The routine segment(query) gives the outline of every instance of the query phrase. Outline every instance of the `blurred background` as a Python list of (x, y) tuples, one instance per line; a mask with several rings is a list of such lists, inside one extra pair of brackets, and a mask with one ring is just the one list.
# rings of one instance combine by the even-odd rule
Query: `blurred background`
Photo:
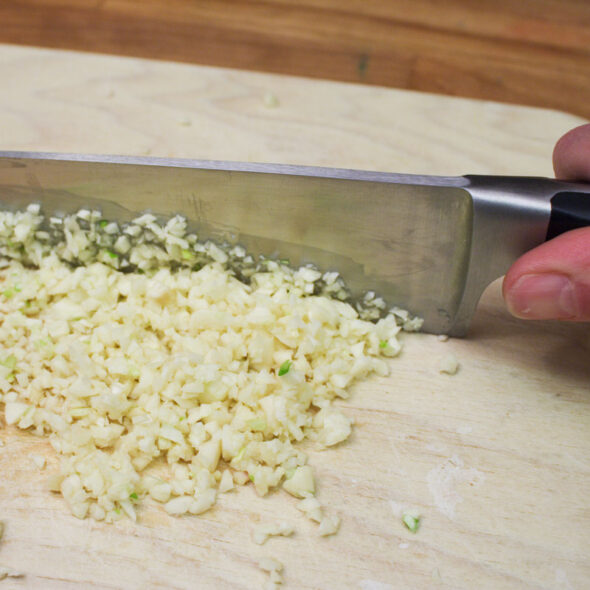
[[(558, 137), (590, 117), (590, 0), (0, 0), (0, 150), (168, 157), (310, 165), (419, 174), (491, 174), (552, 176), (551, 153)], [(72, 518), (58, 498), (47, 494), (46, 472), (17, 462), (45, 445), (23, 431), (0, 451), (0, 516), (9, 522), (0, 561), (28, 575), (10, 587), (64, 590), (95, 588), (240, 588), (263, 581), (255, 562), (268, 551), (285, 565), (286, 582), (297, 588), (353, 588), (523, 590), (589, 588), (590, 571), (590, 433), (588, 326), (519, 323), (506, 314), (498, 281), (486, 291), (470, 338), (446, 343), (423, 339), (408, 347), (393, 377), (359, 389), (359, 400), (344, 404), (358, 424), (353, 444), (331, 454), (317, 453), (312, 461), (322, 475), (321, 502), (343, 515), (343, 528), (333, 543), (314, 542), (311, 525), (268, 549), (251, 545), (251, 526), (266, 519), (283, 521), (298, 512), (283, 494), (259, 502), (250, 486), (227, 500), (226, 508), (200, 518), (170, 520), (157, 508), (146, 509), (137, 525), (109, 527)], [(206, 182), (185, 195), (203, 237), (233, 236), (240, 221), (225, 197), (211, 209), (202, 205)], [(40, 181), (58, 189), (85, 194), (99, 181), (81, 172)], [(417, 537), (399, 527), (398, 507), (419, 507), (426, 519)], [(411, 252), (413, 236), (423, 237), (427, 226), (418, 219), (407, 245), (398, 231), (375, 246)], [(449, 350), (461, 360), (461, 372), (448, 380), (439, 374), (439, 361)], [(274, 218), (292, 216), (297, 202), (277, 192)], [(2, 162), (4, 183), (24, 171), (19, 165)], [(275, 233), (266, 209), (249, 212)], [(174, 186), (163, 192), (161, 206), (173, 206)], [(215, 210), (223, 232), (212, 234), (209, 221)], [(482, 487), (470, 486), (470, 473), (482, 474)], [(36, 188), (40, 179), (27, 171), (26, 182)], [(143, 193), (131, 182), (127, 187), (139, 200)], [(500, 237), (489, 242), (490, 252), (501, 245)], [(374, 244), (372, 228), (364, 228), (369, 242)], [(427, 250), (419, 265), (431, 264)], [(302, 217), (301, 236), (308, 234)]]
[(295, 0), (0, 0), (0, 42), (135, 56), (362, 83), (558, 109), (587, 118), (590, 114), (590, 4), (585, 0)]

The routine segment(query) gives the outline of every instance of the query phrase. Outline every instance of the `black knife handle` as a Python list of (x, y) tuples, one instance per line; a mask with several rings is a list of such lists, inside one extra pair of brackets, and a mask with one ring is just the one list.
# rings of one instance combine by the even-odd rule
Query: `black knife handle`
[(561, 234), (574, 229), (590, 226), (590, 194), (572, 191), (565, 191), (555, 194), (551, 199), (551, 214), (546, 239), (549, 240)]

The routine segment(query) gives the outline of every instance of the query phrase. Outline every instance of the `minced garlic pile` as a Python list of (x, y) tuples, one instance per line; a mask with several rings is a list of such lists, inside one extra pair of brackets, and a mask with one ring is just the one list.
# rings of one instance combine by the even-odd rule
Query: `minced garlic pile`
[[(329, 535), (338, 528), (336, 516), (323, 516), (316, 498), (313, 473), (297, 443), (306, 438), (327, 447), (345, 440), (351, 432), (351, 420), (332, 404), (336, 398), (347, 398), (350, 384), (371, 374), (387, 375), (385, 356), (394, 356), (401, 350), (397, 336), (408, 315), (397, 310), (374, 322), (363, 320), (350, 304), (314, 293), (314, 282), (326, 277), (309, 267), (295, 270), (274, 262), (251, 272), (246, 285), (224, 261), (212, 259), (193, 266), (123, 273), (107, 263), (121, 254), (74, 267), (64, 254), (105, 224), (100, 221), (80, 223), (68, 238), (71, 246), (38, 247), (42, 220), (37, 207), (24, 214), (0, 213), (0, 239), (4, 239), (4, 265), (0, 273), (0, 401), (4, 401), (6, 422), (48, 437), (62, 459), (60, 475), (51, 476), (51, 488), (62, 493), (75, 517), (111, 521), (127, 516), (136, 519), (136, 507), (146, 495), (163, 504), (168, 514), (203, 513), (215, 503), (217, 494), (251, 482), (261, 496), (277, 486), (302, 499), (300, 508)], [(149, 246), (166, 251), (168, 243), (165, 239)], [(186, 245), (198, 252), (195, 240)]]

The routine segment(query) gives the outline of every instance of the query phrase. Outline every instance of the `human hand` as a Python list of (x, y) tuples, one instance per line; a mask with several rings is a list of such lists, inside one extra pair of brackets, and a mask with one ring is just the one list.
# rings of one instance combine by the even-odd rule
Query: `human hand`
[[(509, 311), (515, 316), (526, 319), (554, 319), (578, 321), (590, 321), (590, 227), (573, 230), (561, 235), (528, 252), (517, 260), (508, 271), (503, 283), (503, 295)], [(590, 123), (571, 130), (558, 141), (553, 152), (553, 164), (556, 177), (563, 180), (580, 181), (590, 181)]]

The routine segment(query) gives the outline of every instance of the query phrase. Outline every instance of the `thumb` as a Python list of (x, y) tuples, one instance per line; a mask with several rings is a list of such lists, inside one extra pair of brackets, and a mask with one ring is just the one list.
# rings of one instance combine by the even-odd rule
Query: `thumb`
[(590, 228), (581, 228), (564, 234), (549, 241), (523, 255), (508, 271), (503, 284), (503, 294), (509, 311), (515, 316), (528, 319), (553, 319), (590, 321)]
[[(532, 319), (556, 319), (590, 321), (590, 228), (582, 228), (563, 234), (530, 251), (517, 260), (507, 273), (503, 285), (503, 294), (509, 311), (518, 317)], [(554, 170), (558, 178), (573, 180), (590, 180), (590, 124), (585, 124), (569, 131), (556, 144), (553, 155)]]

